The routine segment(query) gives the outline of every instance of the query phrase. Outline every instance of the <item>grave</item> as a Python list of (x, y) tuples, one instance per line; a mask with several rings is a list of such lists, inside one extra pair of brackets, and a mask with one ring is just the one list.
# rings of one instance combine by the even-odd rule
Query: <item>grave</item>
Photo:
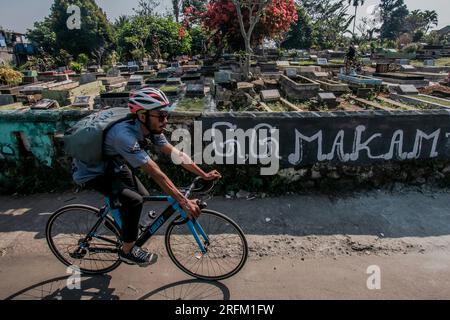
[(0, 106), (2, 106), (12, 104), (16, 102), (14, 96), (9, 94), (1, 94), (0, 97)]
[(416, 71), (416, 68), (414, 66), (410, 65), (400, 65), (401, 72), (402, 71), (408, 72), (415, 71)]
[(48, 99), (43, 99), (31, 107), (29, 107), (33, 110), (45, 110), (59, 108), (59, 105), (57, 101), (56, 100)]
[(317, 58), (317, 64), (320, 66), (324, 66), (328, 65), (328, 62), (326, 58)]
[(90, 104), (91, 96), (76, 96), (72, 105), (73, 106), (75, 107), (86, 108), (90, 107)]
[(203, 84), (188, 84), (186, 90), (186, 97), (205, 97), (205, 88)]
[(170, 97), (177, 96), (179, 93), (179, 86), (177, 85), (169, 85), (167, 84), (160, 87), (160, 90), (166, 94), (166, 95)]
[(252, 81), (252, 83), (254, 86), (255, 91), (258, 92), (259, 92), (264, 89), (265, 85), (264, 80), (260, 79)]
[(201, 73), (195, 72), (187, 72), (181, 76), (181, 80), (184, 81), (193, 81), (200, 80), (202, 76)]
[(419, 92), (415, 86), (411, 85), (400, 85), (398, 89), (399, 89), (399, 93), (405, 95), (418, 95), (419, 93)]
[(266, 89), (270, 90), (274, 89), (278, 89), (279, 84), (277, 79), (264, 79), (264, 85)]
[(216, 71), (214, 75), (215, 81), (218, 84), (230, 83), (232, 80), (230, 71), (221, 70), (221, 71), (217, 72)]
[(424, 66), (430, 67), (434, 67), (435, 65), (435, 60), (433, 59), (426, 59), (428, 60), (424, 60)]
[(403, 66), (404, 65), (408, 65), (410, 64), (410, 60), (408, 59), (396, 59), (396, 64)]
[(321, 89), (327, 92), (332, 92), (336, 95), (341, 95), (345, 93), (350, 92), (350, 88), (349, 88), (348, 84), (328, 79), (325, 79), (321, 80), (314, 80), (320, 84)]
[(285, 73), (287, 77), (291, 78), (292, 77), (296, 77), (297, 75), (297, 69), (295, 68), (287, 68), (286, 70), (285, 68)]
[(80, 85), (81, 85), (97, 81), (96, 75), (91, 73), (87, 73), (89, 74), (82, 74), (79, 81)]
[(237, 90), (242, 91), (249, 93), (250, 92), (254, 89), (254, 85), (252, 83), (246, 82), (238, 82), (237, 85)]
[(296, 78), (292, 79), (282, 75), (280, 79), (280, 83), (282, 91), (290, 98), (296, 100), (304, 100), (316, 97), (320, 89), (320, 85), (316, 82), (302, 76), (297, 76)]
[(180, 78), (170, 77), (172, 78), (167, 78), (166, 83), (168, 85), (178, 85), (176, 86), (182, 85), (182, 83), (181, 78)]
[(358, 87), (356, 90), (356, 96), (360, 98), (367, 99), (368, 99), (373, 92), (373, 89), (369, 87)]
[(334, 93), (328, 92), (319, 92), (318, 97), (319, 102), (324, 104), (331, 108), (336, 108), (338, 105), (337, 99)]
[(267, 102), (277, 101), (280, 100), (281, 97), (279, 91), (276, 89), (272, 89), (274, 90), (262, 90), (260, 94), (261, 96), (262, 101)]
[(258, 64), (262, 73), (268, 73), (277, 72), (279, 71), (277, 67), (277, 63), (271, 62), (263, 62)]
[(102, 83), (100, 81), (97, 81), (86, 84), (80, 85), (76, 82), (71, 82), (63, 84), (62, 83), (53, 85), (49, 85), (47, 88), (42, 91), (42, 97), (45, 99), (50, 99), (58, 101), (59, 105), (63, 106), (67, 106), (72, 104), (76, 96), (94, 96), (99, 95), (103, 87)]

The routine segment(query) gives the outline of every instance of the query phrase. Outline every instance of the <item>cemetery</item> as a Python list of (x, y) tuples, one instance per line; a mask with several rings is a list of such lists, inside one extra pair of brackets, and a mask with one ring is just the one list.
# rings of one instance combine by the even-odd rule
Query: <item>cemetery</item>
[[(366, 34), (349, 36), (341, 20), (342, 29), (322, 31), (327, 25), (316, 25), (307, 42), (294, 36), (304, 29), (293, 1), (282, 2), (273, 0), (278, 6), (284, 6), (284, 17), (274, 16), (278, 27), (264, 19), (253, 32), (253, 41), (249, 44), (244, 42), (246, 29), (240, 29), (237, 13), (229, 19), (220, 14), (216, 20), (208, 22), (208, 14), (221, 9), (219, 2), (211, 2), (212, 6), (203, 13), (184, 15), (182, 24), (171, 17), (152, 16), (146, 23), (157, 32), (160, 42), (150, 41), (144, 27), (139, 29), (135, 23), (147, 19), (144, 14), (136, 12), (115, 29), (117, 41), (112, 48), (100, 47), (93, 41), (89, 50), (71, 47), (70, 39), (59, 39), (67, 52), (51, 53), (41, 52), (20, 65), (0, 68), (7, 78), (0, 73), (0, 123), (14, 122), (18, 125), (8, 125), (6, 137), (16, 137), (18, 132), (33, 132), (32, 127), (39, 124), (39, 134), (48, 135), (47, 125), (55, 134), (47, 145), (60, 145), (61, 129), (85, 115), (109, 108), (127, 108), (130, 92), (147, 86), (160, 89), (174, 105), (172, 130), (178, 126), (192, 128), (193, 120), (235, 122), (245, 118), (244, 124), (262, 124), (276, 119), (276, 128), (284, 128), (287, 123), (305, 123), (313, 128), (310, 135), (319, 129), (316, 120), (325, 128), (334, 128), (336, 118), (345, 130), (361, 121), (366, 118), (376, 118), (375, 133), (387, 121), (399, 122), (403, 127), (405, 118), (418, 125), (426, 118), (444, 117), (450, 108), (450, 61), (445, 46), (437, 48), (419, 43), (394, 44), (386, 40), (366, 39)], [(27, 145), (24, 133), (20, 139), (8, 138), (0, 143), (19, 144), (15, 150), (19, 155), (20, 141)], [(30, 31), (30, 36), (37, 44), (46, 40)], [(209, 39), (203, 34), (194, 34), (199, 30), (206, 30), (215, 36)], [(169, 33), (152, 24), (159, 22), (173, 31)], [(323, 8), (314, 6), (317, 14), (330, 3), (326, 0)], [(270, 16), (275, 14), (271, 6), (265, 14)], [(112, 40), (99, 38), (98, 44)], [(45, 51), (45, 43), (35, 46)], [(225, 26), (229, 32), (219, 33)], [(54, 129), (54, 121), (58, 122), (58, 129)], [(52, 152), (40, 150), (38, 154)], [(294, 129), (289, 136), (297, 134)], [(274, 40), (284, 37), (283, 41)]]

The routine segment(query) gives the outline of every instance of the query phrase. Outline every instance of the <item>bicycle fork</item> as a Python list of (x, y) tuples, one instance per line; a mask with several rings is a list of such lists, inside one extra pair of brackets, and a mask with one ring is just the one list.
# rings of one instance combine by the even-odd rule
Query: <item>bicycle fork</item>
[[(187, 220), (187, 224), (202, 254), (204, 255), (206, 254), (208, 250), (208, 246), (210, 245), (209, 239), (208, 237), (201, 226), (196, 220), (192, 220), (188, 218), (187, 214), (181, 207), (174, 199), (170, 198), (169, 201), (171, 204), (174, 210), (180, 213), (181, 217), (185, 220)], [(204, 242), (200, 239), (200, 235), (203, 238)]]

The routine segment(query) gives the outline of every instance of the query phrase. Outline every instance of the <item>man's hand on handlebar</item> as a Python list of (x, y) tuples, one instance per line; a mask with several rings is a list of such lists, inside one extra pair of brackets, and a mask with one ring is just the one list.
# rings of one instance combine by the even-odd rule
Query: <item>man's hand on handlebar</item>
[(201, 214), (201, 210), (198, 204), (199, 202), (199, 200), (195, 199), (193, 200), (188, 200), (183, 203), (181, 203), (181, 205), (183, 209), (187, 214), (189, 219), (197, 219)]
[(221, 174), (216, 170), (214, 170), (210, 172), (205, 174), (202, 178), (203, 179), (207, 181), (218, 180), (222, 178)]

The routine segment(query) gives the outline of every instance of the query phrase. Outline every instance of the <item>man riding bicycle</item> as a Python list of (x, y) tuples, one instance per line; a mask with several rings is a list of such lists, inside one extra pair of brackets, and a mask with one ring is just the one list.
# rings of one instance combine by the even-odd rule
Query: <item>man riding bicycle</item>
[(150, 141), (164, 154), (169, 155), (180, 160), (182, 167), (206, 180), (214, 180), (222, 178), (217, 170), (206, 173), (199, 167), (185, 154), (169, 143), (163, 133), (168, 123), (169, 114), (172, 110), (169, 100), (164, 93), (157, 89), (151, 88), (145, 88), (130, 93), (129, 106), (131, 113), (135, 115), (132, 119), (115, 124), (107, 131), (103, 144), (103, 153), (109, 160), (99, 165), (92, 166), (75, 159), (73, 163), (73, 178), (76, 183), (98, 191), (118, 203), (122, 221), (122, 230), (123, 246), (119, 253), (120, 259), (129, 264), (135, 264), (143, 267), (155, 263), (158, 255), (150, 253), (134, 245), (138, 237), (140, 215), (143, 207), (143, 197), (149, 195), (148, 191), (133, 173), (129, 166), (135, 169), (143, 169), (161, 188), (168, 195), (175, 199), (187, 214), (189, 218), (198, 218), (201, 212), (196, 200), (190, 200), (185, 197), (168, 177), (143, 149)]

